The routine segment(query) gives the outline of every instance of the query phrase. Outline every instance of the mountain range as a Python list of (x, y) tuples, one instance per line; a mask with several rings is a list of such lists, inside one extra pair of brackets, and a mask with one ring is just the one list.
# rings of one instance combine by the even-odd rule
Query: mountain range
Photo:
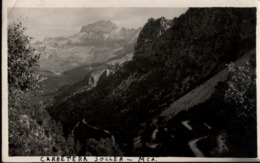
[(132, 59), (134, 49), (134, 45), (141, 29), (131, 29), (121, 28), (110, 21), (98, 21), (98, 22), (91, 24), (82, 27), (80, 31), (74, 35), (67, 37), (62, 37), (46, 38), (42, 41), (39, 41), (34, 44), (35, 47), (45, 47), (46, 53), (42, 55), (39, 61), (40, 67), (37, 69), (38, 73), (49, 78), (44, 83), (44, 90), (48, 93), (53, 92), (66, 85), (81, 81), (91, 71), (92, 75), (96, 70), (99, 74), (101, 70), (104, 71), (108, 65), (122, 64), (124, 62)]
[(112, 58), (123, 54), (132, 53), (133, 51), (133, 46), (140, 30), (121, 28), (117, 27), (116, 25), (109, 21), (101, 21), (85, 26), (76, 34), (68, 37), (64, 37), (46, 38), (42, 42), (38, 42), (34, 45), (41, 46), (45, 46), (47, 51), (45, 55), (41, 56), (40, 63), (40, 68), (51, 71), (58, 74), (71, 69), (82, 65), (86, 65), (90, 63), (98, 63), (107, 61)]
[[(211, 142), (210, 150), (217, 148), (212, 142), (218, 142), (219, 136), (224, 137), (231, 129), (224, 113), (228, 106), (224, 106), (223, 89), (216, 86), (227, 79), (222, 72), (230, 62), (255, 60), (256, 34), (256, 10), (251, 8), (190, 8), (187, 12), (177, 18), (168, 20), (163, 17), (156, 19), (150, 18), (138, 34), (133, 30), (119, 29), (111, 23), (101, 22), (94, 24), (82, 27), (80, 33), (68, 38), (72, 42), (58, 45), (56, 46), (67, 46), (76, 45), (81, 47), (89, 42), (97, 47), (102, 43), (106, 48), (113, 47), (124, 48), (135, 42), (133, 59), (114, 69), (112, 73), (105, 72), (91, 89), (85, 90), (63, 100), (59, 98), (47, 109), (52, 117), (63, 124), (65, 136), (69, 134), (78, 122), (84, 119), (91, 125), (108, 130), (115, 135), (116, 141), (122, 149), (126, 155), (159, 155), (192, 156), (191, 151), (196, 151), (194, 143), (202, 139)], [(196, 98), (201, 93), (195, 89), (200, 90), (205, 90), (204, 95), (209, 97), (202, 98), (202, 103), (217, 105), (220, 109), (212, 105), (203, 106), (201, 110), (193, 103), (184, 108), (185, 100), (180, 105), (176, 104), (178, 99)], [(166, 133), (167, 139), (153, 137), (153, 132)], [(198, 112), (193, 110), (187, 113), (176, 113), (196, 107)], [(214, 98), (219, 99), (223, 105), (220, 106), (214, 103)], [(222, 120), (219, 125), (212, 121), (216, 117)], [(215, 156), (223, 154), (221, 150), (212, 155), (209, 151), (208, 155)], [(252, 52), (249, 59), (242, 59), (248, 52)], [(119, 41), (122, 37), (127, 38), (120, 45)], [(212, 140), (206, 138), (204, 134), (211, 135)], [(206, 89), (207, 85), (214, 83), (214, 87), (210, 87)], [(103, 56), (102, 50), (98, 50), (98, 54)], [(100, 60), (95, 57), (90, 62)], [(192, 126), (198, 131), (194, 133)], [(77, 42), (73, 37), (80, 38)], [(217, 80), (220, 75), (223, 80)], [(237, 150), (237, 144), (232, 147)], [(102, 61), (110, 59), (108, 56)], [(194, 121), (189, 123), (188, 118)], [(216, 110), (208, 110), (212, 107)], [(87, 136), (83, 139), (92, 138)], [(210, 117), (205, 116), (206, 112)], [(195, 91), (195, 95), (190, 92)], [(129, 35), (134, 36), (130, 39)], [(112, 42), (111, 46), (107, 45)], [(225, 108), (220, 111), (221, 107)], [(251, 153), (250, 156), (256, 155)], [(216, 96), (219, 92), (220, 96)]]

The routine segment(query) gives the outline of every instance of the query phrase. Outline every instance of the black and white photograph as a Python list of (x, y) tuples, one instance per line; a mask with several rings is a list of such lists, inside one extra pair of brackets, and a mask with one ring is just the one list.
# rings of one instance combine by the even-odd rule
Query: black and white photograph
[[(63, 156), (84, 156), (83, 163), (89, 157), (112, 157), (114, 162), (125, 157), (137, 158), (141, 161), (166, 157), (187, 158), (258, 158), (257, 142), (257, 58), (257, 7), (131, 7), (108, 7), (7, 7), (6, 80), (8, 85), (6, 94), (7, 100), (6, 111), (8, 139), (6, 150), (9, 158), (22, 157), (41, 157), (38, 161), (57, 161)], [(51, 158), (46, 156), (56, 156)]]

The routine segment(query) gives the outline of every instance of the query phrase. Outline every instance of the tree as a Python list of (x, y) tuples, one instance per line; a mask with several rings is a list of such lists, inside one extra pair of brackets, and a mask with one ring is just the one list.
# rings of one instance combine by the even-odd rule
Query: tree
[(86, 151), (85, 155), (90, 156), (122, 156), (123, 154), (123, 153), (117, 144), (115, 145), (113, 145), (113, 141), (109, 138), (107, 138), (99, 140), (99, 141), (92, 138), (88, 139), (87, 138), (86, 147)]
[(31, 42), (32, 38), (24, 34), (26, 29), (22, 26), (22, 23), (14, 23), (8, 25), (8, 84), (9, 102), (8, 104), (9, 108), (8, 112), (9, 128), (9, 155), (14, 156), (59, 155), (74, 155), (73, 141), (69, 140), (66, 141), (62, 132), (62, 125), (53, 120), (44, 108), (42, 101), (34, 101), (23, 99), (26, 93), (37, 92), (38, 88), (40, 88), (42, 82), (45, 78), (39, 76), (38, 74), (34, 73), (34, 67), (38, 66), (38, 62), (40, 55), (44, 53), (45, 48), (36, 49), (32, 47)]
[(252, 60), (243, 65), (237, 66), (231, 63), (228, 67), (229, 71), (229, 76), (227, 84), (228, 84), (228, 88), (225, 92), (225, 101), (227, 105), (227, 110), (229, 110), (230, 117), (229, 122), (228, 128), (229, 132), (229, 142), (231, 145), (230, 147), (234, 149), (230, 154), (234, 156), (245, 157), (257, 157), (257, 135), (256, 128), (257, 130), (256, 115), (256, 75), (255, 54)]
[(228, 88), (225, 92), (225, 101), (234, 105), (236, 112), (237, 116), (241, 118), (248, 118), (250, 117), (255, 119), (256, 117), (256, 74), (254, 64), (251, 62), (245, 62), (247, 63), (241, 66), (236, 66), (232, 63), (228, 65), (229, 75), (228, 86)]
[(40, 57), (40, 55), (44, 53), (44, 47), (40, 49), (36, 49), (32, 47), (30, 43), (33, 38), (24, 34), (26, 29), (23, 27), (21, 22), (17, 23), (13, 22), (8, 27), (8, 82), (9, 90), (8, 88), (9, 97), (15, 98), (17, 100), (23, 97), (20, 95), (30, 90), (36, 90), (40, 87), (40, 83), (45, 79), (34, 73), (32, 69), (38, 65), (38, 61)]
[(8, 77), (9, 109), (8, 113), (9, 123), (9, 155), (40, 155), (40, 153), (50, 154), (51, 151), (52, 139), (50, 136), (46, 136), (44, 129), (44, 127), (38, 124), (34, 118), (33, 120), (31, 113), (33, 109), (24, 104), (21, 100), (24, 94), (30, 90), (36, 91), (40, 86), (40, 84), (44, 78), (42, 78), (38, 75), (33, 72), (33, 68), (38, 65), (38, 59), (40, 58), (40, 54), (44, 53), (44, 48), (37, 50), (32, 47), (30, 43), (32, 38), (24, 34), (25, 30), (21, 23), (14, 23), (8, 25)]

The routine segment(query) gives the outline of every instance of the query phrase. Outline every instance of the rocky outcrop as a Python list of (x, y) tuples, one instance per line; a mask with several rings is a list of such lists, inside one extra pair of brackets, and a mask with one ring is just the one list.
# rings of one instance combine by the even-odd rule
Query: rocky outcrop
[[(156, 20), (150, 19), (145, 25), (138, 38), (135, 50), (135, 57), (142, 56), (149, 56), (154, 61), (160, 61), (168, 65), (176, 65), (181, 57), (185, 58), (197, 64), (205, 64), (205, 61), (212, 59), (218, 60), (218, 58), (225, 59), (228, 61), (232, 60), (232, 57), (238, 57), (242, 52), (236, 53), (236, 48), (239, 49), (238, 46), (250, 46), (250, 44), (254, 46), (255, 36), (251, 32), (256, 30), (253, 24), (255, 24), (254, 11), (249, 9), (242, 11), (240, 9), (228, 8), (224, 9), (218, 8), (205, 8), (199, 9), (191, 8), (184, 14), (179, 17), (174, 19), (171, 21), (167, 21), (162, 18)], [(245, 44), (246, 40), (251, 40), (251, 43)], [(209, 66), (213, 63), (208, 62)], [(247, 49), (252, 47), (246, 47)]]
[[(72, 41), (72, 43), (74, 42), (78, 44), (84, 44), (86, 41), (86, 44), (90, 44), (99, 45), (107, 43), (111, 43), (111, 42), (120, 40), (125, 43), (127, 44), (139, 31), (140, 30), (132, 29), (120, 28), (115, 24), (110, 21), (100, 21), (95, 23), (87, 25), (82, 27), (79, 33), (71, 37)], [(77, 42), (74, 41), (79, 41)]]
[(148, 21), (144, 26), (140, 33), (135, 46), (135, 56), (133, 57), (146, 57), (150, 55), (152, 51), (152, 49), (156, 42), (163, 33), (171, 27), (172, 27), (173, 22), (172, 20), (168, 20), (163, 17), (160, 18), (155, 20), (156, 19), (150, 18)]
[(117, 28), (117, 26), (113, 23), (110, 21), (100, 21), (98, 22), (84, 26), (81, 28), (80, 32), (98, 32), (96, 33), (102, 32), (106, 33), (107, 32), (111, 32), (116, 30)]

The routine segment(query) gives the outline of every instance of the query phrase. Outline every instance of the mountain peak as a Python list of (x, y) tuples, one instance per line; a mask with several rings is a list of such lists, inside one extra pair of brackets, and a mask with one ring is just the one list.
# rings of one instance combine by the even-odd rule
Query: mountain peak
[(82, 27), (80, 32), (110, 32), (117, 29), (118, 28), (116, 24), (115, 24), (110, 21), (103, 21), (103, 20), (92, 24), (88, 24), (88, 25)]

